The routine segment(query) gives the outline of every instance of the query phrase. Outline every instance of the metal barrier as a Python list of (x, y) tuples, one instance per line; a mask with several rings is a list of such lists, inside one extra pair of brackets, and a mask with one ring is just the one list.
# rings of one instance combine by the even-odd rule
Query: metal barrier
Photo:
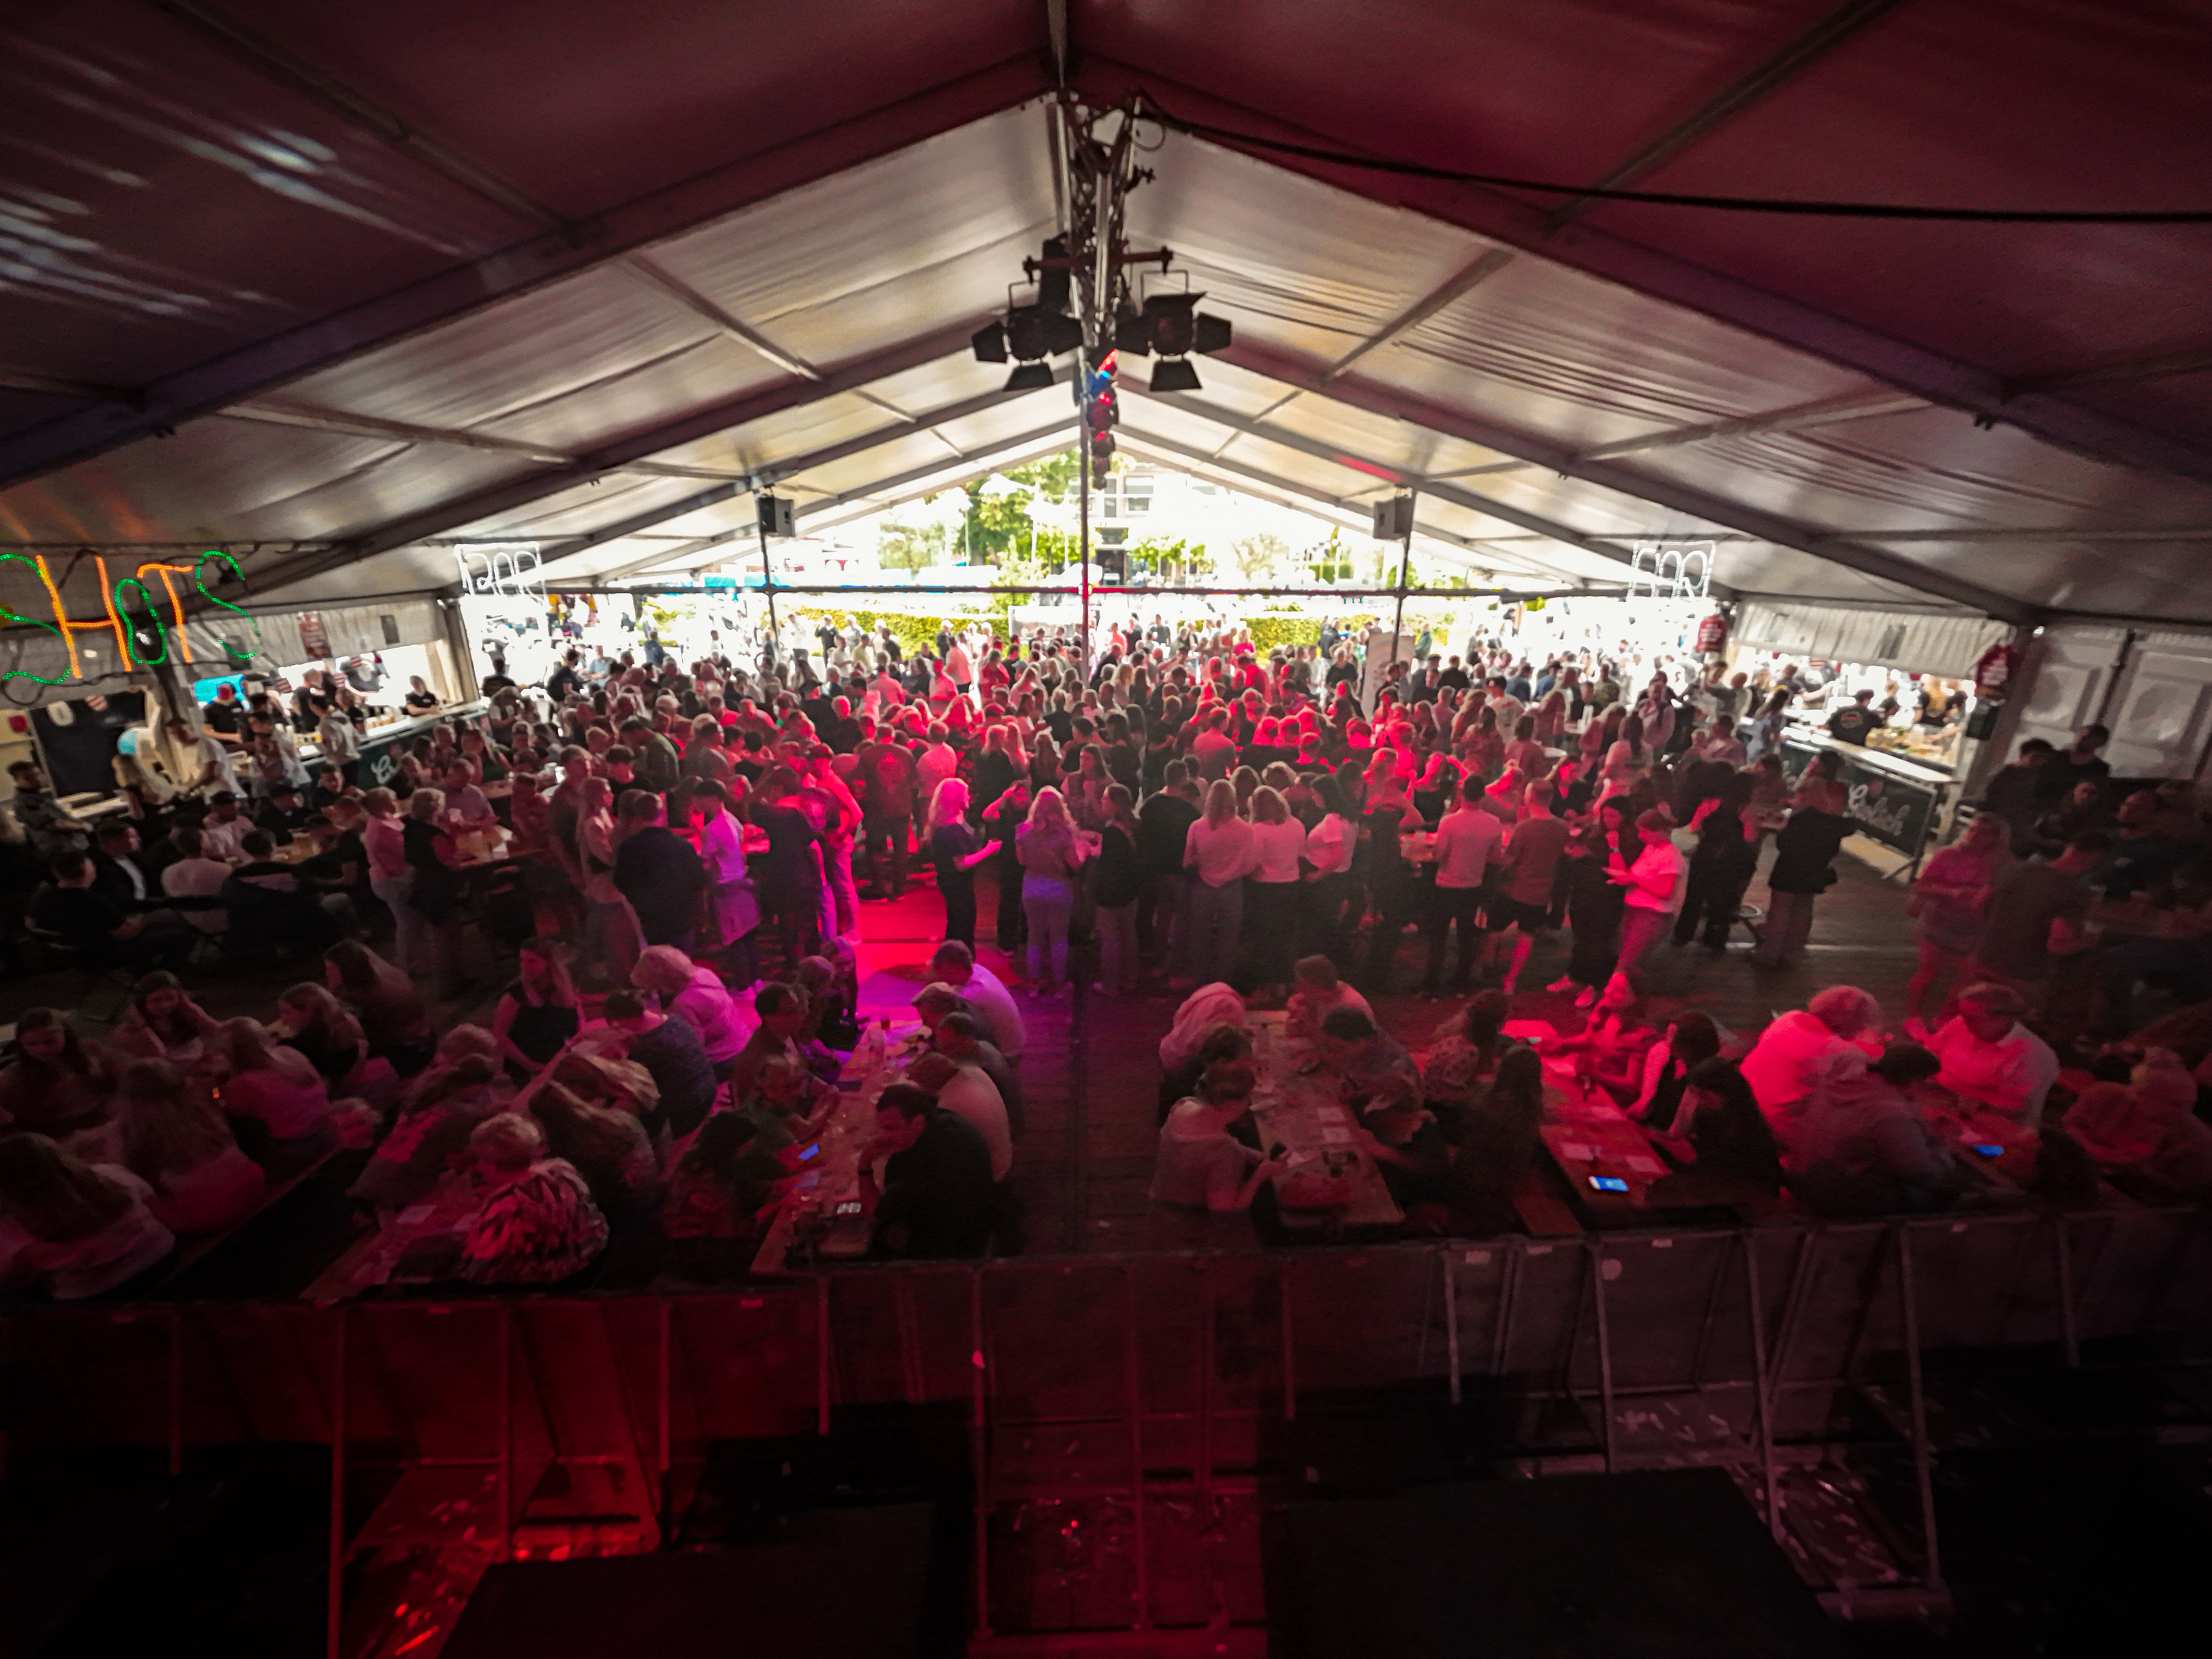
[[(1482, 1444), (1528, 1472), (1715, 1461), (1734, 1468), (1780, 1540), (1792, 1540), (1792, 1504), (1836, 1500), (1814, 1474), (1844, 1449), (1887, 1448), (1912, 1469), (1921, 1523), (1897, 1583), (1941, 1591), (1931, 1471), (1957, 1425), (1930, 1425), (1929, 1367), (1970, 1353), (2061, 1373), (2121, 1348), (2127, 1364), (2192, 1368), (2212, 1359), (2212, 1216), (2200, 1210), (2130, 1210), (1370, 1248), (866, 1267), (744, 1289), (584, 1298), (47, 1307), (11, 1312), (0, 1364), (8, 1455), (20, 1465), (124, 1446), (158, 1450), (178, 1472), (195, 1449), (258, 1442), (327, 1443), (332, 1449), (332, 1567), (365, 1549), (465, 1544), (501, 1558), (552, 1538), (599, 1553), (653, 1548), (714, 1443), (829, 1433), (839, 1406), (957, 1404), (968, 1425), (975, 1484), (977, 1626), (990, 1626), (991, 1509), (1036, 1493), (1116, 1493), (1134, 1516), (1131, 1626), (1152, 1624), (1147, 1508), (1170, 1492), (1249, 1492), (1269, 1474), (1267, 1440), (1307, 1413), (1355, 1411), (1384, 1394), (1483, 1407)], [(370, 1460), (401, 1474), (365, 1526), (344, 1534), (349, 1470)]]

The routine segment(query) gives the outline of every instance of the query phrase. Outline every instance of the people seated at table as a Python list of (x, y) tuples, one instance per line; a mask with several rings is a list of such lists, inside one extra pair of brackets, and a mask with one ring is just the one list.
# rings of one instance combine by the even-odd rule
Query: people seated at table
[(648, 1073), (634, 1062), (571, 1051), (517, 1096), (517, 1109), (525, 1105), (544, 1127), (555, 1157), (567, 1160), (584, 1177), (601, 1212), (617, 1231), (628, 1232), (649, 1221), (659, 1195), (659, 1164), (642, 1119), (658, 1103)]
[(1936, 1077), (1941, 1060), (1917, 1043), (1891, 1043), (1870, 1063), (1856, 1051), (1835, 1052), (1792, 1126), (1787, 1158), (1791, 1194), (1802, 1206), (1820, 1215), (1851, 1216), (1926, 1211), (1948, 1206), (1966, 1185), (1966, 1171), (1929, 1127), (1910, 1091)]
[(1191, 1248), (1210, 1245), (1235, 1246), (1251, 1243), (1251, 1228), (1244, 1217), (1262, 1184), (1286, 1167), (1231, 1134), (1231, 1127), (1248, 1115), (1257, 1078), (1249, 1059), (1230, 1059), (1209, 1065), (1188, 1094), (1174, 1104), (1161, 1126), (1150, 1197), (1154, 1206), (1146, 1241), (1155, 1248)]
[(483, 1027), (464, 1024), (446, 1034), (436, 1060), (412, 1079), (384, 1134), (349, 1189), (349, 1194), (386, 1215), (424, 1200), (465, 1153), (475, 1127), (504, 1108), (513, 1093), (496, 1061), (495, 1041)]
[(1644, 999), (1629, 975), (1616, 972), (1607, 979), (1581, 1031), (1547, 1040), (1541, 1044), (1546, 1055), (1574, 1055), (1573, 1073), (1583, 1089), (1601, 1091), (1617, 1105), (1626, 1106), (1640, 1094), (1649, 1051), (1660, 1039), (1645, 1014)]
[(927, 979), (947, 985), (964, 998), (987, 1019), (995, 1044), (1009, 1062), (1018, 1066), (1025, 1044), (1025, 1030), (1021, 1013), (1009, 989), (994, 972), (975, 961), (973, 952), (964, 943), (949, 940), (940, 945), (932, 955), (927, 967)]
[(733, 1097), (735, 1109), (753, 1121), (760, 1132), (764, 1150), (774, 1152), (817, 1139), (836, 1109), (837, 1092), (793, 1055), (774, 1055), (761, 1067), (750, 1089)]
[(123, 1072), (118, 1114), (120, 1161), (149, 1185), (148, 1207), (157, 1219), (179, 1237), (221, 1231), (251, 1216), (266, 1199), (265, 1172), (240, 1150), (229, 1125), (201, 1087), (168, 1059), (135, 1060)]
[(1634, 1099), (1624, 1106), (1629, 1116), (1662, 1131), (1674, 1122), (1690, 1071), (1722, 1052), (1720, 1030), (1708, 1014), (1687, 1008), (1671, 1015), (1662, 1038), (1647, 1049), (1640, 1088)]
[(772, 981), (758, 989), (752, 1002), (758, 1022), (728, 1069), (727, 1079), (733, 1097), (741, 1098), (751, 1092), (761, 1070), (771, 1059), (784, 1058), (805, 1066), (807, 1060), (796, 1041), (805, 1014), (805, 997), (795, 986)]
[(1873, 996), (1854, 986), (1832, 986), (1814, 994), (1805, 1009), (1786, 1012), (1770, 1022), (1741, 1063), (1741, 1070), (1770, 1124), (1786, 1146), (1790, 1137), (1790, 1127), (1818, 1080), (1827, 1074), (1836, 1059), (1853, 1051), (1872, 1059), (1881, 1052), (1880, 1042), (1869, 1031), (1880, 1010)]
[(714, 969), (694, 963), (689, 956), (670, 945), (657, 945), (641, 951), (630, 976), (634, 988), (658, 997), (662, 1012), (684, 1017), (699, 1033), (704, 1050), (723, 1080), (751, 1036), (753, 1020), (733, 1000)]
[(662, 1265), (684, 1277), (703, 1280), (727, 1279), (744, 1272), (758, 1246), (764, 1212), (775, 1200), (776, 1188), (789, 1174), (781, 1161), (763, 1146), (757, 1126), (744, 1114), (724, 1111), (707, 1120), (670, 1175), (661, 1208), (660, 1227), (665, 1244)]
[(2021, 994), (2006, 985), (1981, 982), (1959, 993), (1957, 1014), (1931, 1036), (1927, 1045), (1942, 1064), (1936, 1082), (1965, 1105), (1996, 1112), (2027, 1128), (2035, 1127), (2060, 1068), (2054, 1050), (2021, 1021), (2027, 1005)]
[(974, 1066), (989, 1079), (1003, 1103), (1012, 1133), (1018, 1139), (1024, 1127), (1018, 1075), (988, 1037), (988, 1027), (980, 1015), (972, 1011), (957, 1008), (946, 1012), (930, 1030), (933, 1048), (963, 1067)]
[(17, 1019), (14, 1063), (0, 1072), (0, 1127), (36, 1132), (59, 1139), (105, 1123), (111, 1116), (117, 1079), (108, 1057), (82, 1039), (64, 1014), (52, 1008), (33, 1007)]
[(296, 866), (276, 859), (274, 845), (267, 833), (255, 829), (240, 838), (242, 862), (232, 871), (221, 892), (233, 937), (270, 945), (280, 950), (324, 950), (353, 931), (356, 924), (350, 900), (341, 893), (318, 893), (305, 882)]
[(342, 1094), (349, 1091), (368, 1058), (368, 1046), (359, 1023), (325, 984), (310, 981), (292, 986), (278, 1000), (275, 1030), (283, 1045), (306, 1056), (331, 1091)]
[(413, 1077), (428, 1064), (441, 1044), (419, 989), (404, 971), (357, 940), (343, 940), (332, 946), (325, 957), (325, 981), (360, 1024), (370, 1056), (387, 1061), (402, 1079)]
[(1654, 1203), (1680, 1202), (1697, 1195), (1708, 1201), (1737, 1203), (1771, 1200), (1782, 1188), (1783, 1169), (1775, 1137), (1737, 1063), (1714, 1054), (1697, 1061), (1684, 1078), (1674, 1112), (1669, 1120), (1648, 1119), (1645, 1126), (1656, 1146), (1686, 1178), (1654, 1183)]
[(1419, 1059), (1426, 1099), (1464, 1107), (1482, 1082), (1493, 1073), (1500, 1057), (1513, 1042), (1503, 1031), (1511, 1010), (1509, 999), (1500, 990), (1477, 992), (1466, 1006), (1439, 1026), (1429, 1048)]
[(331, 1103), (325, 1080), (305, 1054), (279, 1044), (264, 1026), (252, 1018), (239, 1018), (223, 1021), (210, 1039), (209, 1059), (219, 1082), (218, 1099), (225, 1114), (238, 1126), (251, 1126), (249, 1152), (264, 1165), (307, 1162), (335, 1145)]
[(1535, 1048), (1521, 1044), (1504, 1050), (1486, 1087), (1480, 1089), (1455, 1124), (1442, 1126), (1456, 1149), (1454, 1161), (1455, 1207), (1468, 1230), (1480, 1236), (1495, 1236), (1519, 1224), (1514, 1200), (1527, 1181), (1541, 1149), (1540, 1129), (1545, 1109), (1543, 1060)]
[(1334, 962), (1327, 955), (1315, 954), (1300, 958), (1293, 968), (1293, 987), (1286, 1004), (1286, 1034), (1294, 1039), (1310, 1042), (1318, 1035), (1321, 1020), (1338, 1006), (1355, 1007), (1372, 1018), (1372, 1006), (1358, 990), (1340, 978)]
[(546, 1133), (532, 1117), (512, 1111), (496, 1114), (474, 1127), (467, 1143), (485, 1194), (460, 1250), (460, 1272), (471, 1282), (482, 1285), (550, 1285), (572, 1279), (590, 1267), (609, 1243), (610, 1228), (578, 1169), (562, 1158), (549, 1156)]
[(667, 1013), (635, 991), (625, 989), (608, 993), (600, 1008), (604, 1028), (616, 1037), (618, 1052), (651, 1074), (659, 1101), (644, 1120), (650, 1133), (679, 1142), (697, 1132), (711, 1110), (720, 1085), (697, 1029), (684, 1015)]
[(94, 870), (88, 854), (74, 851), (59, 854), (50, 864), (51, 880), (33, 895), (27, 912), (30, 925), (88, 965), (182, 968), (198, 935), (172, 912), (130, 912), (93, 889)]
[(105, 820), (94, 830), (92, 858), (94, 868), (93, 890), (127, 915), (163, 909), (157, 886), (151, 881), (142, 861), (138, 830), (127, 817)]
[(834, 946), (834, 955), (809, 956), (798, 963), (794, 981), (807, 1001), (797, 1041), (811, 1062), (819, 1066), (825, 1057), (850, 1054), (859, 1044), (861, 1023), (858, 1015), (857, 965), (849, 950), (841, 945)]
[(212, 854), (200, 827), (185, 824), (172, 830), (170, 838), (179, 855), (161, 869), (159, 879), (162, 892), (185, 922), (204, 934), (221, 934), (228, 928), (228, 916), (220, 897), (232, 866)]
[[(939, 1105), (927, 1091), (908, 1081), (887, 1085), (877, 1099), (876, 1135), (862, 1158), (862, 1196), (872, 1218), (872, 1253), (891, 1260), (978, 1257), (987, 1252), (1000, 1212), (1000, 1189), (991, 1176), (990, 1151), (981, 1133), (959, 1115)], [(880, 1161), (884, 1171), (879, 1188), (873, 1171)]]
[(963, 1064), (946, 1054), (933, 1050), (920, 1056), (908, 1066), (906, 1079), (928, 1091), (941, 1107), (961, 1116), (981, 1134), (991, 1154), (992, 1177), (996, 1182), (1006, 1180), (1013, 1160), (1012, 1133), (1003, 1098), (987, 1074), (978, 1066)]
[(1374, 1160), (1390, 1195), (1405, 1216), (1409, 1231), (1425, 1235), (1453, 1231), (1452, 1212), (1456, 1192), (1452, 1169), (1452, 1150), (1436, 1116), (1425, 1107), (1420, 1089), (1399, 1073), (1385, 1073), (1376, 1079), (1375, 1090), (1359, 1106), (1359, 1143)]
[(2103, 1081), (2090, 1085), (2065, 1112), (2064, 1126), (2114, 1183), (2134, 1197), (2157, 1203), (2201, 1203), (2212, 1199), (2212, 1127), (2194, 1115), (2198, 1096), (2197, 1083), (2171, 1049), (2147, 1049), (2125, 1085)]
[(1314, 1048), (1315, 1058), (1307, 1069), (1318, 1069), (1334, 1076), (1346, 1098), (1371, 1092), (1376, 1079), (1388, 1073), (1401, 1075), (1419, 1090), (1420, 1072), (1403, 1047), (1369, 1016), (1352, 1007), (1338, 1007), (1324, 1016)]
[(550, 1062), (582, 1027), (582, 1005), (562, 959), (562, 947), (555, 941), (532, 937), (520, 945), (517, 978), (502, 991), (495, 1006), (492, 1029), (511, 1074), (522, 1081)]
[(174, 1235), (151, 1213), (152, 1189), (137, 1175), (117, 1164), (85, 1163), (45, 1134), (20, 1132), (0, 1135), (0, 1286), (34, 1285), (58, 1301), (81, 1300), (114, 1289), (161, 1262), (173, 1249)]
[(107, 1040), (113, 1048), (132, 1057), (165, 1060), (189, 1069), (204, 1057), (206, 1041), (217, 1024), (185, 990), (177, 975), (164, 969), (141, 976)]

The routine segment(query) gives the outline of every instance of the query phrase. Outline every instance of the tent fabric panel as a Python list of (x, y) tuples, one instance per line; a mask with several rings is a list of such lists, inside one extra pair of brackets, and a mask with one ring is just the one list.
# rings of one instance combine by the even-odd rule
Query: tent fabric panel
[[(187, 635), (196, 665), (228, 660), (225, 647), (252, 647), (256, 662), (273, 670), (320, 659), (380, 651), (392, 646), (429, 643), (443, 637), (438, 603), (423, 598), (400, 598), (369, 605), (313, 611), (328, 637), (329, 652), (310, 651), (301, 635), (302, 610), (256, 612), (252, 625), (228, 612), (217, 612), (217, 621), (198, 617), (187, 624)], [(385, 618), (390, 617), (398, 637), (386, 637)], [(258, 623), (258, 647), (252, 646)]]
[(1813, 659), (1889, 667), (1910, 673), (1966, 678), (1988, 647), (2008, 638), (2012, 630), (2004, 623), (1955, 613), (1891, 611), (1873, 612), (1846, 606), (1822, 606), (1753, 600), (1738, 606), (1730, 631), (1735, 643)]
[(1923, 607), (1930, 602), (1928, 593), (1899, 582), (1863, 573), (1805, 553), (1747, 538), (1717, 542), (1713, 579), (1743, 595), (1796, 595), (1811, 600), (1856, 603), (1885, 607)]
[[(568, 396), (595, 393), (638, 368), (724, 337), (715, 326), (617, 266), (600, 266), (514, 297), (295, 382), (279, 395), (283, 400), (443, 428), (471, 429), (496, 423), (501, 436), (545, 441), (520, 416)], [(762, 380), (781, 374), (755, 359), (750, 374)], [(742, 381), (733, 354), (732, 380)]]
[(158, 443), (129, 446), (0, 494), (0, 526), (25, 540), (128, 543), (136, 540), (319, 540), (343, 538), (395, 517), (422, 501), (457, 495), (527, 472), (531, 461), (494, 453), (212, 416), (189, 422)]
[[(1915, 0), (1641, 181), (1653, 190), (2029, 207), (2199, 207), (2212, 167), (2212, 134), (2203, 117), (2203, 88), (2212, 78), (2212, 39), (2197, 7), (2105, 7), (2087, 0), (2038, 0), (1998, 21), (1978, 0)], [(2203, 337), (2197, 291), (2212, 248), (2212, 227), (1948, 224), (1817, 220), (1792, 223), (1786, 235), (1747, 216), (1607, 204), (1592, 213), (1592, 222), (2011, 375), (2153, 354)]]
[(780, 325), (794, 317), (830, 309), (890, 280), (957, 264), (984, 250), (1018, 249), (992, 286), (984, 309), (1002, 306), (1008, 281), (1020, 281), (1019, 261), (1053, 234), (1054, 194), (1047, 159), (1045, 118), (1041, 108), (1028, 106), (978, 120), (658, 244), (647, 255), (655, 264), (742, 321), (781, 343)]
[(1456, 302), (1409, 332), (1401, 348), (1363, 364), (1361, 374), (1425, 396), (1480, 404), (1495, 417), (1579, 448), (1640, 437), (1659, 430), (1753, 416), (1799, 404), (1881, 389), (1864, 377), (1739, 329), (1545, 260), (1520, 254)]
[(453, 538), (508, 539), (544, 542), (592, 534), (607, 526), (649, 511), (671, 507), (716, 486), (708, 480), (616, 474), (592, 483), (571, 484), (518, 508), (477, 521), (453, 532)]
[(2069, 388), (2063, 394), (2072, 401), (2125, 418), (2136, 419), (2184, 437), (2204, 447), (2212, 448), (2212, 368), (2193, 374), (2129, 378), (2110, 385), (2084, 385)]
[(488, 0), (459, 9), (444, 0), (392, 0), (366, 9), (303, 7), (281, 0), (226, 0), (225, 10), (362, 90), (396, 114), (562, 212), (579, 217), (658, 189), (675, 173), (693, 173), (864, 114), (985, 65), (1040, 49), (1042, 13), (1018, 0), (948, 0), (922, 7), (887, 0), (852, 0), (799, 13), (754, 0), (740, 4), (666, 4), (611, 11), (580, 0), (525, 5)]
[(1186, 287), (1206, 293), (1206, 309), (1234, 313), (1238, 327), (1286, 349), (1306, 350), (1329, 361), (1439, 288), (1486, 252), (1490, 244), (1435, 221), (1333, 189), (1218, 146), (1178, 136), (1170, 142), (1175, 161), (1129, 198), (1129, 233), (1133, 246), (1172, 248), (1176, 258), (1169, 276), (1146, 275), (1144, 291), (1176, 291)]
[(899, 423), (897, 416), (859, 392), (836, 394), (722, 431), (654, 457), (659, 460), (716, 470), (747, 473), (771, 471), (781, 463), (834, 446), (860, 440)]
[(9, 180), (27, 204), (42, 201), (54, 234), (10, 283), (8, 359), (15, 366), (101, 383), (137, 385), (504, 246), (527, 227), (285, 86), (270, 82), (153, 8), (118, 0), (82, 0), (62, 8), (14, 8), (0, 47), (10, 128), (30, 142), (7, 149)]

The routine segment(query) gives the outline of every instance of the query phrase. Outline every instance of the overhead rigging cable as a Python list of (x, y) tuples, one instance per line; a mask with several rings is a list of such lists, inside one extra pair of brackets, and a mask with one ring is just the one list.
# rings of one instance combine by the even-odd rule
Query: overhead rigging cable
[(1147, 94), (1138, 104), (1139, 116), (1189, 136), (1342, 166), (1445, 181), (1594, 200), (1773, 215), (1991, 223), (2171, 224), (2212, 223), (2212, 210), (2061, 210), (1960, 208), (1871, 203), (1716, 196), (1580, 185), (1452, 169), (1424, 163), (1338, 151), (1184, 119), (1170, 113)]

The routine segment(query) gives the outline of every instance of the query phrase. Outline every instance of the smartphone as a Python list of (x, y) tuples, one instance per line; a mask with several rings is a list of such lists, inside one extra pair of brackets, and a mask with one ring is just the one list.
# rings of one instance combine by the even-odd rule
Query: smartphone
[(1985, 1158), (1994, 1158), (2002, 1156), (2006, 1149), (2002, 1146), (1995, 1144), (1973, 1144), (1971, 1149), (1977, 1153)]
[(856, 1216), (862, 1212), (863, 1206), (860, 1200), (850, 1200), (839, 1202), (833, 1207), (832, 1216), (841, 1218)]
[(1612, 1176), (1594, 1176), (1588, 1177), (1589, 1183), (1593, 1189), (1601, 1192), (1613, 1193), (1626, 1193), (1629, 1191), (1629, 1184), (1625, 1179)]
[(818, 1156), (821, 1149), (819, 1143), (807, 1145), (798, 1152), (798, 1158), (802, 1163), (808, 1162)]

